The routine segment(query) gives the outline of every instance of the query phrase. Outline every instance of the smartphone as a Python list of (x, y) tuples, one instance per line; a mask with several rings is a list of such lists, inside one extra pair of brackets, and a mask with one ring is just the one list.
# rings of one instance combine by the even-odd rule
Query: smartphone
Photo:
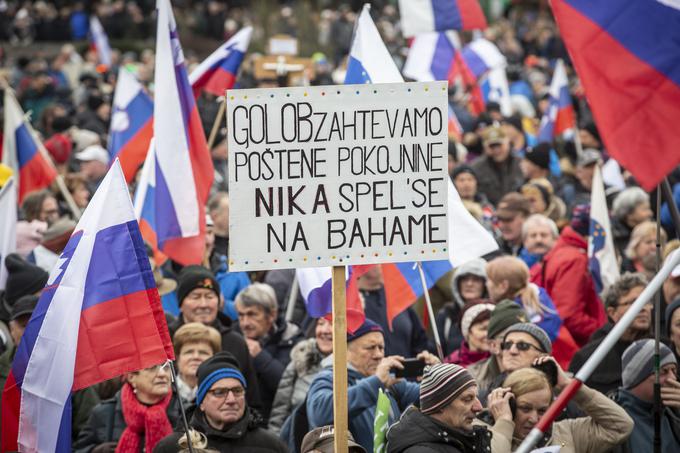
[(512, 415), (513, 420), (515, 419), (517, 410), (517, 406), (516, 399), (513, 397), (511, 397), (508, 402)]
[(546, 361), (538, 365), (532, 365), (532, 367), (541, 371), (546, 375), (551, 386), (553, 387), (557, 385), (558, 371), (556, 366), (554, 362), (550, 361)]
[(396, 378), (413, 378), (417, 377), (422, 376), (425, 365), (425, 362), (421, 359), (417, 359), (405, 359), (402, 363), (404, 367), (403, 369), (393, 368), (392, 370)]

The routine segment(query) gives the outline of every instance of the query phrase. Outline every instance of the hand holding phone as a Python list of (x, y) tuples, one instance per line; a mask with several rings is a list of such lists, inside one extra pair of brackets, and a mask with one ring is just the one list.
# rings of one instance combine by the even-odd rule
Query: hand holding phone
[(425, 365), (425, 361), (421, 359), (413, 358), (415, 359), (405, 359), (402, 361), (403, 369), (395, 368), (391, 370), (397, 378), (413, 378), (422, 376)]

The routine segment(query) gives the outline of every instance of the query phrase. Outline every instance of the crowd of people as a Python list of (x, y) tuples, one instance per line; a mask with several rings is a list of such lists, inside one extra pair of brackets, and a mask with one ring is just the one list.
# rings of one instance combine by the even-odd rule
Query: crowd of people
[[(449, 139), (449, 175), (468, 212), (498, 241), (498, 251), (464, 263), (445, 275), (431, 290), (436, 329), (444, 354), (438, 358), (435, 338), (421, 304), (414, 304), (388, 323), (385, 283), (379, 264), (357, 278), (367, 320), (347, 337), (349, 451), (370, 452), (380, 443), (388, 453), (515, 451), (558, 395), (636, 300), (657, 271), (657, 251), (664, 262), (680, 244), (666, 204), (658, 211), (649, 194), (609, 155), (550, 13), (541, 2), (482, 2), (491, 24), (484, 33), (507, 57), (513, 114), (503, 114), (500, 104), (487, 102), (484, 112), (473, 114), (468, 107), (469, 94), (458, 85), (449, 89), (449, 101), (463, 128), (462, 137)], [(72, 442), (75, 452), (155, 452), (200, 451), (259, 452), (330, 452), (333, 444), (333, 328), (327, 319), (309, 317), (292, 269), (249, 273), (228, 271), (229, 201), (226, 133), (221, 129), (211, 150), (216, 178), (207, 207), (206, 251), (202, 265), (185, 266), (169, 261), (159, 267), (151, 249), (147, 250), (173, 342), (178, 376), (173, 386), (168, 366), (162, 363), (73, 393)], [(3, 52), (0, 74), (9, 83), (48, 151), (77, 207), (84, 209), (108, 170), (110, 157), (106, 149), (118, 68), (128, 69), (153, 94), (154, 46), (138, 52), (114, 50), (112, 67), (101, 67), (94, 51), (67, 42), (52, 55), (33, 43), (86, 40), (89, 14), (95, 11), (111, 39), (145, 40), (154, 36), (153, 1), (0, 1), (0, 43), (25, 46), (20, 57)], [(561, 446), (561, 452), (653, 452), (654, 364), (653, 306), (645, 306), (542, 438), (538, 446)], [(310, 84), (342, 83), (360, 2), (277, 2), (266, 18), (258, 17), (257, 1), (175, 1), (178, 23), (217, 40), (226, 39), (245, 25), (253, 25), (257, 37), (266, 33), (314, 34), (319, 52), (314, 54), (315, 75)], [(0, 298), (0, 386), (4, 386), (21, 337), (49, 277), (77, 224), (62, 191), (55, 187), (28, 194), (20, 205), (16, 252), (5, 258), (8, 280)], [(660, 360), (662, 451), (680, 451), (680, 269), (675, 269), (661, 287), (662, 340)], [(602, 170), (620, 277), (604, 289), (588, 258), (593, 177), (598, 166)], [(539, 143), (536, 137), (556, 59), (566, 59), (578, 137)], [(409, 48), (401, 34), (397, 1), (374, 2), (372, 13), (387, 47), (400, 68)], [(237, 79), (241, 88), (268, 86), (273, 81), (256, 79), (253, 57), (248, 54)], [(218, 110), (214, 97), (202, 93), (198, 106), (205, 132), (209, 134)], [(414, 357), (426, 364), (418, 379), (397, 378), (394, 372)], [(386, 396), (388, 430), (383, 443), (374, 431), (377, 407)], [(186, 49), (188, 67), (194, 67), (205, 49)], [(312, 16), (297, 15), (299, 3), (308, 3)], [(181, 406), (186, 410), (191, 433), (184, 432)], [(12, 174), (0, 165), (0, 187)], [(663, 225), (657, 237), (657, 218)]]

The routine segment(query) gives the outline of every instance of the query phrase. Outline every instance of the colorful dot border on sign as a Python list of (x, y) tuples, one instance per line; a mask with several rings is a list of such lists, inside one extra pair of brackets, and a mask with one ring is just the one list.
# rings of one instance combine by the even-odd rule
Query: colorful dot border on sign
[[(345, 95), (350, 94), (359, 95), (363, 94), (361, 90), (347, 90), (339, 89), (335, 91), (336, 95)], [(262, 97), (266, 97), (266, 94), (249, 95), (245, 94), (238, 97), (244, 101), (257, 99), (261, 99)], [(393, 95), (398, 93), (402, 91), (394, 88), (389, 88), (389, 94)], [(319, 92), (320, 96), (324, 97), (328, 94), (332, 94), (331, 91), (324, 90)], [(416, 91), (413, 87), (407, 86), (405, 90), (406, 93), (412, 93)], [(313, 93), (307, 90), (308, 91), (300, 91), (303, 97), (308, 97)], [(428, 93), (431, 91), (429, 85), (422, 86), (422, 91)], [(373, 88), (372, 93), (375, 95), (383, 94), (380, 89)], [(284, 94), (286, 98), (295, 97), (296, 93), (289, 93)], [(234, 95), (230, 95), (229, 100), (233, 101), (238, 98)], [(274, 93), (269, 93), (269, 97), (272, 99), (276, 97)], [(447, 86), (442, 86), (441, 91), (447, 91)]]

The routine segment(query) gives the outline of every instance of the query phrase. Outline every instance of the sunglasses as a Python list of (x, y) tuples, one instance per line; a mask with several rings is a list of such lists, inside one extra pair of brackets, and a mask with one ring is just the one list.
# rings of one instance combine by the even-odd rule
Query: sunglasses
[(529, 343), (521, 341), (517, 342), (510, 341), (506, 341), (500, 344), (501, 350), (507, 351), (511, 349), (513, 345), (516, 346), (519, 351), (524, 352), (528, 351), (530, 349), (535, 349), (540, 352), (544, 352), (543, 350)]

